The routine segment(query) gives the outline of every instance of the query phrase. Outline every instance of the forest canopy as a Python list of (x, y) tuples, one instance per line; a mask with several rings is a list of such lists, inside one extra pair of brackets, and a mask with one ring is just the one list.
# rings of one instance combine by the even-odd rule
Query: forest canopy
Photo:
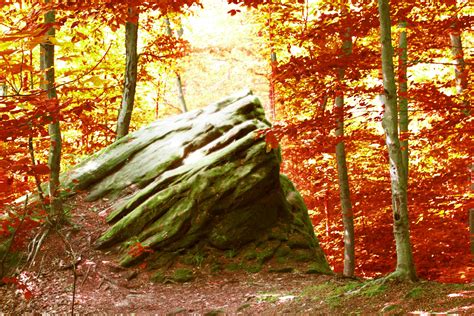
[[(280, 146), (283, 159), (282, 168), (303, 195), (321, 245), (334, 272), (375, 278), (400, 268), (399, 245), (408, 242), (414, 265), (412, 276), (445, 282), (471, 282), (473, 274), (468, 215), (472, 212), (472, 117), (473, 7), (467, 0), (391, 1), (389, 11), (384, 11), (389, 1), (355, 0), (258, 1), (230, 0), (226, 3), (209, 0), (156, 1), (102, 0), (92, 1), (13, 0), (0, 2), (0, 221), (0, 237), (11, 238), (12, 250), (23, 248), (31, 239), (33, 229), (45, 223), (55, 225), (63, 220), (62, 191), (59, 174), (127, 134), (158, 119), (198, 108), (246, 86), (261, 98), (272, 127), (262, 131), (271, 150)], [(39, 193), (38, 207), (30, 209), (15, 206), (14, 200), (34, 192)]]

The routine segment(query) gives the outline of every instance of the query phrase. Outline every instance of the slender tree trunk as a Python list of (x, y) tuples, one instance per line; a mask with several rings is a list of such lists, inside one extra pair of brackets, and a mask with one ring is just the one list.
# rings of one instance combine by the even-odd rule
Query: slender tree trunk
[[(40, 67), (44, 74), (44, 79), (41, 88), (46, 91), (48, 99), (55, 100), (55, 105), (54, 109), (50, 111), (50, 116), (52, 121), (49, 125), (50, 146), (48, 160), (48, 164), (50, 169), (49, 190), (50, 207), (49, 220), (51, 224), (55, 225), (59, 223), (63, 220), (63, 215), (62, 202), (59, 190), (59, 182), (62, 142), (60, 126), (59, 108), (55, 86), (54, 51), (54, 46), (49, 38), (55, 36), (55, 30), (52, 26), (47, 33), (48, 39), (41, 44), (40, 63)], [(45, 24), (55, 23), (55, 12), (52, 10), (46, 13), (44, 17)], [(46, 0), (45, 3), (50, 3), (50, 0)]]
[(455, 63), (455, 71), (456, 89), (458, 94), (462, 94), (467, 87), (468, 81), (467, 83), (466, 65), (464, 59), (462, 44), (461, 37), (461, 33), (458, 27), (458, 23), (456, 21), (452, 26), (452, 30), (450, 33), (451, 46), (451, 50)]
[[(470, 246), (472, 258), (472, 261), (474, 261), (474, 208), (471, 208), (468, 210), (469, 214), (469, 223), (470, 237), (470, 241), (471, 245)], [(470, 174), (470, 185), (469, 190), (474, 193), (474, 164), (471, 164), (469, 168)]]
[(7, 96), (8, 94), (8, 87), (6, 82), (0, 82), (0, 95), (3, 96)]
[(117, 134), (116, 139), (119, 139), (128, 134), (134, 103), (137, 80), (137, 76), (138, 56), (137, 52), (138, 30), (138, 13), (135, 8), (129, 8), (129, 21), (127, 21), (125, 26), (126, 32), (125, 41), (126, 55), (125, 81), (123, 90), (121, 107), (120, 107), (117, 124)]
[(178, 92), (178, 97), (180, 101), (181, 108), (183, 113), (188, 111), (184, 95), (183, 87), (181, 77), (179, 73), (180, 72), (174, 72), (176, 73), (176, 77)]
[(393, 227), (396, 245), (397, 261), (396, 271), (394, 275), (402, 279), (417, 280), (410, 241), (407, 196), (407, 187), (405, 171), (402, 157), (398, 132), (397, 93), (393, 61), (393, 51), (391, 31), (390, 9), (388, 0), (378, 0), (378, 6), (379, 10), (382, 53), (382, 66), (384, 93), (382, 97), (384, 105), (384, 109), (383, 126), (385, 131), (389, 157), (392, 198), (392, 204), (394, 223)]
[[(336, 144), (336, 156), (341, 206), (342, 212), (342, 217), (344, 229), (344, 269), (343, 273), (345, 276), (352, 277), (354, 276), (355, 261), (354, 238), (353, 210), (350, 195), (350, 191), (346, 160), (345, 145), (343, 139)], [(336, 110), (338, 114), (337, 119), (337, 125), (335, 133), (337, 137), (344, 137), (344, 98), (342, 90), (337, 93), (335, 100)], [(345, 58), (352, 53), (352, 42), (350, 28), (347, 28), (345, 32), (342, 35), (343, 41), (342, 50)], [(344, 79), (345, 67), (338, 69), (338, 79), (341, 85)], [(343, 9), (347, 14), (347, 9)]]
[[(182, 82), (180, 73), (177, 71), (175, 71), (176, 80), (176, 84), (178, 92), (178, 97), (181, 107), (181, 109), (183, 113), (188, 111), (186, 102), (184, 94)], [(173, 35), (169, 19), (168, 17), (165, 17), (166, 31), (168, 36), (170, 37)], [(178, 38), (181, 37), (182, 33), (182, 28), (178, 33)]]
[[(457, 18), (455, 15), (455, 22), (451, 26), (450, 38), (452, 55), (455, 63), (455, 76), (456, 88), (457, 94), (461, 96), (467, 88), (468, 84), (468, 78), (465, 60), (462, 45), (461, 32)], [(471, 254), (474, 255), (474, 208), (471, 208), (468, 210), (469, 214), (469, 219), (471, 250)], [(474, 163), (469, 166), (471, 182), (469, 190), (473, 190), (473, 178), (472, 176), (474, 168)], [(463, 102), (465, 107), (466, 115), (470, 114), (469, 113), (469, 103), (466, 97)]]
[(329, 194), (327, 188), (325, 191), (324, 205), (325, 215), (325, 220), (326, 236), (329, 237), (330, 231), (330, 220), (329, 215), (330, 217), (329, 210), (329, 205), (328, 198)]
[[(30, 156), (32, 165), (34, 166), (38, 163), (36, 163), (34, 148), (33, 141), (33, 137), (29, 135), (28, 140), (28, 149)], [(34, 174), (33, 176), (35, 180), (36, 188), (37, 188), (39, 197), (42, 203), (44, 204), (45, 200), (44, 199), (44, 194), (43, 190), (41, 186), (41, 181), (38, 175)]]
[(399, 81), (398, 79), (399, 87), (399, 128), (402, 138), (400, 142), (402, 159), (406, 177), (405, 181), (408, 186), (409, 168), (409, 159), (408, 134), (408, 126), (409, 122), (408, 117), (408, 81), (407, 72), (408, 54), (407, 31), (406, 32), (407, 24), (404, 20), (399, 23), (401, 31), (399, 39)]
[(269, 34), (268, 38), (270, 53), (270, 64), (271, 70), (269, 80), (269, 109), (272, 121), (275, 121), (276, 117), (276, 91), (275, 87), (276, 81), (277, 56), (274, 46), (274, 31), (273, 26), (274, 24), (272, 15), (273, 11), (272, 3), (271, 0), (267, 7), (268, 13), (267, 25)]
[(277, 59), (276, 54), (272, 46), (271, 51), (270, 58), (271, 66), (271, 70), (269, 86), (269, 98), (272, 120), (275, 120), (276, 116), (276, 105), (275, 84), (276, 71)]

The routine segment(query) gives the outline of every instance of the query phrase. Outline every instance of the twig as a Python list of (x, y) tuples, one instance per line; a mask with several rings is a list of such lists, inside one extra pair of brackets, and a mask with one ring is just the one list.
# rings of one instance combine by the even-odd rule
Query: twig
[(75, 300), (76, 293), (77, 275), (76, 263), (77, 257), (72, 246), (66, 238), (59, 230), (56, 226), (56, 231), (61, 238), (64, 244), (69, 248), (69, 252), (72, 257), (72, 261), (73, 281), (72, 295), (71, 310), (71, 315), (74, 316)]
[(82, 282), (81, 283), (81, 287), (83, 286), (87, 278), (92, 267), (92, 266), (89, 265), (89, 267), (86, 273), (83, 278)]
[(40, 264), (38, 270), (38, 275), (40, 275), (42, 271), (44, 258), (45, 258), (45, 255), (43, 255), (41, 259)]
[[(37, 188), (39, 197), (43, 206), (44, 206), (44, 193), (42, 188), (41, 187), (41, 182), (38, 175), (34, 171), (33, 175), (34, 174), (35, 183)], [(28, 137), (28, 149), (30, 154), (31, 160), (33, 166), (36, 166), (36, 161), (35, 157), (33, 141), (33, 137), (29, 136), (31, 137)]]
[[(42, 244), (45, 238), (48, 234), (49, 232), (49, 228), (40, 231), (35, 237), (32, 242), (33, 246), (33, 250), (30, 254), (27, 259), (27, 262), (30, 262), (30, 267), (32, 266)], [(35, 246), (35, 241), (37, 236), (41, 236), (37, 243)]]
[(105, 282), (105, 278), (103, 276), (101, 280), (101, 281), (98, 286), (98, 289), (100, 289), (100, 288), (103, 284)]
[(38, 95), (49, 92), (49, 90), (58, 88), (59, 87), (71, 84), (80, 80), (91, 73), (93, 71), (100, 65), (105, 58), (111, 48), (112, 44), (112, 42), (111, 42), (107, 50), (100, 60), (96, 63), (96, 65), (83, 74), (77, 78), (60, 84), (55, 85), (52, 87), (48, 89), (36, 91), (36, 92), (28, 94), (19, 94), (19, 93), (11, 95), (5, 95), (0, 97), (1, 98), (23, 97), (28, 97)]

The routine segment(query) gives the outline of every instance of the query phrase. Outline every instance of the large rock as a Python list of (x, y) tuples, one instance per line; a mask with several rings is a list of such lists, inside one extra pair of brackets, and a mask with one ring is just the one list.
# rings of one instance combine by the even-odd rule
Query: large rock
[[(225, 265), (232, 261), (233, 266), (256, 271), (266, 266), (277, 271), (298, 267), (315, 272), (330, 273), (328, 264), (315, 236), (304, 202), (290, 180), (279, 173), (280, 155), (277, 149), (268, 149), (262, 137), (258, 137), (256, 131), (270, 127), (259, 100), (247, 90), (201, 109), (159, 121), (128, 135), (91, 157), (63, 176), (63, 185), (73, 191), (87, 190), (89, 200), (104, 198), (112, 199), (115, 204), (107, 219), (111, 226), (96, 242), (96, 247), (103, 248), (120, 245), (123, 255), (120, 261), (122, 265), (130, 265), (146, 259), (150, 266), (169, 267), (175, 262), (208, 263), (214, 266)], [(154, 251), (130, 252), (130, 247), (136, 247), (138, 242), (141, 249)]]

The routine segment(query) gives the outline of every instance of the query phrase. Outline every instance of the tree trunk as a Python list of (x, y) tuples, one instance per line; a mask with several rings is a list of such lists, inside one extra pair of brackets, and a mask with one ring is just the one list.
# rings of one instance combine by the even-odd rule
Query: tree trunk
[(125, 39), (126, 55), (125, 81), (123, 90), (121, 107), (120, 108), (117, 123), (117, 134), (116, 138), (117, 140), (128, 134), (134, 103), (137, 80), (137, 76), (138, 56), (137, 52), (138, 30), (138, 13), (135, 8), (129, 8), (129, 19), (126, 23), (125, 29), (126, 33)]
[(273, 7), (271, 1), (267, 7), (268, 13), (267, 26), (269, 35), (268, 42), (270, 53), (270, 65), (271, 69), (269, 79), (269, 110), (271, 114), (271, 118), (272, 122), (276, 120), (276, 88), (275, 90), (276, 82), (277, 60), (277, 55), (275, 50), (273, 28), (273, 24), (274, 24), (272, 15), (273, 13)]
[(405, 171), (402, 157), (398, 132), (397, 95), (393, 59), (393, 50), (391, 32), (391, 26), (389, 0), (378, 0), (378, 6), (379, 10), (382, 53), (382, 66), (384, 93), (382, 96), (384, 107), (383, 125), (386, 136), (386, 142), (390, 161), (389, 164), (391, 183), (393, 216), (394, 220), (394, 233), (396, 245), (397, 261), (396, 269), (394, 276), (404, 279), (416, 280), (416, 275), (410, 241), (407, 196), (407, 187)]
[(0, 82), (0, 96), (7, 96), (8, 94), (8, 86), (6, 82)]
[(269, 93), (270, 111), (272, 119), (272, 121), (275, 121), (276, 117), (276, 94), (275, 87), (276, 79), (275, 81), (276, 75), (277, 60), (276, 53), (272, 46), (270, 55), (271, 69), (269, 84)]
[[(354, 232), (353, 215), (348, 175), (346, 161), (345, 143), (342, 139), (344, 135), (344, 100), (342, 88), (337, 93), (335, 100), (336, 110), (338, 114), (337, 119), (337, 127), (335, 132), (336, 136), (342, 138), (336, 145), (336, 157), (340, 196), (342, 215), (344, 230), (344, 268), (343, 275), (350, 277), (354, 276), (355, 261)], [(352, 50), (352, 42), (350, 28), (347, 28), (345, 32), (342, 34), (343, 43), (342, 48), (343, 54), (343, 58), (351, 54)], [(344, 79), (345, 67), (338, 69), (338, 79), (341, 86)], [(347, 9), (343, 8), (345, 14), (347, 14)]]
[(469, 218), (470, 236), (470, 240), (471, 246), (470, 244), (471, 254), (474, 259), (474, 210), (472, 207), (469, 211)]
[[(455, 74), (456, 90), (458, 95), (462, 96), (468, 85), (468, 76), (465, 62), (464, 57), (461, 36), (461, 32), (457, 18), (455, 15), (455, 22), (451, 26), (452, 29), (450, 33), (451, 49), (452, 55), (455, 62)], [(469, 214), (469, 219), (471, 250), (471, 254), (474, 255), (474, 208), (471, 208), (468, 210)], [(463, 101), (464, 106), (466, 115), (469, 115), (469, 102), (467, 96)], [(469, 167), (470, 172), (471, 184), (470, 190), (473, 190), (473, 182), (472, 173), (474, 166), (472, 163)]]
[[(187, 112), (188, 111), (185, 99), (182, 82), (180, 73), (177, 71), (175, 71), (176, 78), (176, 82), (178, 93), (178, 97), (181, 107), (183, 113)], [(172, 35), (172, 31), (169, 19), (170, 18), (166, 17), (165, 20), (167, 34), (170, 38)], [(180, 32), (178, 32), (178, 36), (181, 37), (182, 33), (182, 28)]]
[(182, 82), (180, 74), (176, 70), (175, 75), (176, 73), (176, 77), (178, 92), (178, 98), (179, 98), (182, 111), (184, 113), (188, 111), (185, 99)]
[[(55, 36), (55, 30), (52, 26), (47, 33), (48, 38), (41, 46), (40, 69), (45, 72), (43, 82), (40, 87), (46, 91), (48, 99), (54, 101), (54, 109), (50, 111), (50, 115), (52, 122), (49, 126), (50, 146), (48, 159), (48, 163), (50, 170), (50, 177), (48, 187), (50, 202), (49, 220), (51, 224), (55, 225), (63, 220), (62, 202), (59, 189), (60, 182), (59, 178), (60, 172), (61, 153), (62, 145), (60, 125), (59, 108), (55, 86), (54, 51), (54, 44), (48, 39)], [(55, 12), (52, 10), (44, 15), (45, 24), (55, 23)], [(46, 4), (51, 2), (46, 0)]]
[[(195, 260), (196, 256), (204, 260), (204, 264), (222, 266), (232, 264), (238, 268), (254, 271), (267, 267), (273, 271), (291, 270), (296, 266), (314, 272), (331, 273), (315, 234), (302, 198), (288, 179), (279, 174), (280, 154), (279, 150), (266, 151), (266, 143), (262, 137), (257, 137), (256, 131), (270, 127), (259, 100), (246, 91), (201, 109), (189, 112), (167, 119), (158, 121), (123, 138), (82, 163), (64, 175), (64, 185), (72, 191), (88, 190), (88, 200), (93, 201), (105, 197), (114, 203), (107, 218), (111, 226), (94, 244), (99, 248), (107, 248), (119, 244), (124, 248), (121, 265), (130, 265), (145, 260), (149, 267), (165, 268), (176, 263), (184, 263)], [(133, 249), (138, 246), (148, 251), (133, 255)]]
[(408, 54), (407, 31), (406, 33), (407, 23), (408, 22), (402, 21), (398, 24), (402, 31), (401, 31), (399, 39), (399, 81), (398, 79), (399, 87), (399, 128), (402, 138), (400, 142), (402, 159), (406, 177), (405, 181), (408, 186), (409, 170), (409, 163), (408, 134), (408, 126), (409, 122), (408, 117), (408, 79), (407, 74)]
[(467, 80), (468, 78), (466, 72), (466, 65), (464, 59), (460, 29), (459, 29), (457, 20), (452, 26), (452, 30), (450, 33), (451, 46), (451, 50), (455, 63), (455, 73), (456, 89), (458, 94), (462, 94), (467, 87), (468, 82)]

